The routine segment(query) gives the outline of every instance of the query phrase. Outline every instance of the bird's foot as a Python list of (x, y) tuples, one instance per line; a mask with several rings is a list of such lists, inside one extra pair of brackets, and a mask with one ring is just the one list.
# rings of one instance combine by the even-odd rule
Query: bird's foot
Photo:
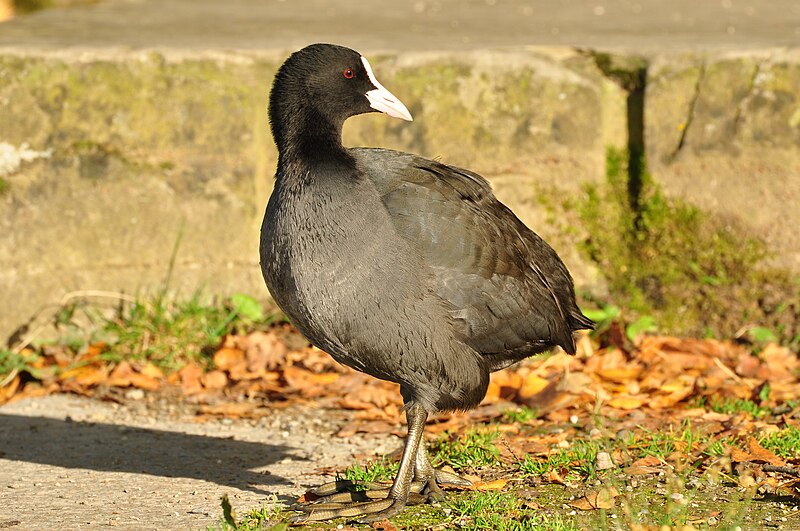
[(438, 469), (434, 469), (435, 482), (440, 486), (448, 488), (461, 489), (472, 487), (472, 482), (453, 473)]
[[(411, 493), (408, 500), (396, 499), (385, 496), (379, 499), (364, 501), (335, 502), (327, 501), (327, 497), (293, 508), (303, 513), (292, 517), (288, 521), (293, 524), (299, 524), (307, 522), (328, 520), (343, 518), (359, 523), (370, 523), (383, 520), (398, 515), (406, 505), (422, 502), (419, 494)], [(346, 493), (338, 493), (330, 496), (338, 496)]]
[(411, 483), (407, 500), (392, 499), (390, 495), (392, 482), (371, 482), (367, 483), (348, 480), (339, 480), (325, 484), (310, 490), (306, 497), (312, 500), (293, 505), (292, 509), (304, 513), (290, 518), (291, 523), (329, 520), (339, 518), (347, 518), (360, 523), (368, 523), (382, 520), (397, 515), (407, 505), (415, 505), (444, 499), (445, 494), (441, 487), (450, 488), (466, 488), (472, 486), (471, 482), (451, 473), (435, 469), (433, 478), (415, 480)]

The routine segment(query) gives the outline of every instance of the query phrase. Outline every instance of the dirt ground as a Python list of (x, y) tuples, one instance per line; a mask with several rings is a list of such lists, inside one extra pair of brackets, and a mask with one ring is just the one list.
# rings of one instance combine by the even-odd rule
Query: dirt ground
[(390, 452), (403, 443), (397, 436), (355, 436), (345, 439), (332, 436), (343, 422), (345, 413), (297, 406), (274, 410), (260, 419), (214, 419), (199, 423), (191, 405), (162, 398), (151, 400), (147, 397), (115, 403), (71, 395), (60, 394), (21, 400), (0, 407), (0, 529), (184, 529), (204, 529), (221, 521), (220, 497), (227, 494), (235, 510), (240, 512), (279, 501), (293, 499), (308, 487), (331, 479), (319, 473), (321, 468), (345, 469), (355, 458)]

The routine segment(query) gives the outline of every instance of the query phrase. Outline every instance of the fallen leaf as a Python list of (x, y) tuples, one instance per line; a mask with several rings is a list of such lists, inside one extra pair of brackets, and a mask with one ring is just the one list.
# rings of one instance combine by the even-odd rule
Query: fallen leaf
[(565, 480), (563, 474), (559, 471), (555, 469), (552, 469), (544, 475), (543, 480), (548, 483), (565, 484)]
[(246, 363), (244, 351), (234, 348), (229, 348), (223, 347), (215, 352), (213, 356), (214, 365), (221, 370), (229, 370), (235, 366)]
[(486, 482), (480, 482), (473, 484), (474, 489), (480, 491), (489, 491), (500, 490), (504, 488), (507, 483), (507, 480), (501, 479), (497, 479), (492, 481)]
[(608, 405), (619, 409), (628, 410), (637, 409), (649, 401), (649, 398), (638, 396), (619, 396), (608, 401)]
[(212, 370), (202, 376), (200, 380), (202, 384), (206, 389), (217, 390), (224, 388), (227, 384), (228, 380), (226, 374), (220, 370)]
[(518, 394), (520, 398), (525, 399), (529, 398), (543, 391), (551, 382), (532, 373), (527, 376), (519, 389)]
[(129, 377), (130, 385), (134, 386), (134, 387), (150, 391), (154, 391), (160, 388), (161, 384), (160, 380), (144, 374), (138, 373), (132, 373)]
[(302, 393), (306, 396), (317, 396), (323, 393), (321, 387), (336, 382), (341, 376), (336, 373), (324, 373), (318, 374), (296, 366), (289, 366), (285, 368), (283, 375), (289, 387)]
[(204, 405), (199, 408), (199, 413), (210, 415), (216, 415), (228, 417), (241, 417), (246, 416), (254, 411), (257, 407), (256, 403), (242, 402), (230, 402), (216, 405)]
[(385, 434), (393, 430), (394, 426), (384, 421), (352, 421), (343, 426), (336, 434), (337, 437), (344, 438), (352, 437), (354, 435), (358, 433), (377, 434)]
[(570, 503), (571, 506), (581, 510), (609, 509), (615, 506), (615, 499), (618, 495), (618, 491), (613, 487), (609, 488), (603, 488), (597, 491), (590, 491), (583, 497), (575, 500), (574, 502)]
[(639, 459), (633, 462), (631, 466), (655, 466), (663, 464), (662, 460), (657, 457), (651, 455)]
[(190, 395), (203, 392), (203, 388), (201, 382), (201, 378), (203, 374), (203, 370), (195, 364), (191, 363), (188, 364), (179, 371), (182, 389), (185, 394)]
[(730, 447), (731, 451), (731, 460), (738, 463), (749, 462), (765, 462), (777, 466), (784, 466), (786, 461), (772, 452), (762, 447), (755, 438), (750, 438), (748, 442), (749, 451), (745, 451), (735, 447)]
[(134, 372), (132, 367), (128, 362), (123, 360), (122, 362), (118, 363), (108, 378), (108, 385), (116, 387), (126, 387), (131, 386), (130, 377)]
[(273, 370), (286, 364), (286, 358), (288, 353), (288, 349), (284, 341), (273, 331), (264, 332), (256, 331), (247, 336), (247, 343), (245, 347), (245, 353), (247, 362), (247, 366), (250, 372), (255, 372), (267, 370)]
[(97, 385), (106, 381), (107, 377), (107, 369), (91, 364), (67, 370), (60, 374), (59, 379), (64, 382), (70, 381), (79, 386), (87, 387)]
[(616, 466), (613, 461), (610, 454), (607, 452), (598, 452), (596, 455), (596, 461), (595, 468), (598, 470), (606, 470), (616, 468)]
[(387, 519), (377, 522), (373, 522), (372, 527), (373, 529), (381, 531), (397, 531), (397, 528)]
[[(11, 381), (7, 383), (4, 387), (0, 388), (0, 404), (10, 399), (17, 391), (20, 385), (21, 380), (19, 375), (17, 373)], [(7, 376), (6, 375), (2, 375), (1, 379)]]
[(625, 383), (638, 377), (641, 373), (643, 368), (640, 366), (630, 366), (626, 367), (621, 367), (601, 370), (596, 373), (603, 379), (619, 383)]
[(152, 378), (159, 379), (164, 378), (164, 374), (162, 370), (151, 363), (146, 363), (148, 364), (144, 365), (140, 371), (144, 375)]

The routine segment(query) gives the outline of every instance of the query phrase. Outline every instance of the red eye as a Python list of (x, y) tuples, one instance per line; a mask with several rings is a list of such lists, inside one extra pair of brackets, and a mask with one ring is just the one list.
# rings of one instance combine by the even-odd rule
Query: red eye
[(346, 68), (343, 73), (343, 74), (346, 79), (351, 79), (353, 78), (355, 74), (353, 70), (350, 68)]

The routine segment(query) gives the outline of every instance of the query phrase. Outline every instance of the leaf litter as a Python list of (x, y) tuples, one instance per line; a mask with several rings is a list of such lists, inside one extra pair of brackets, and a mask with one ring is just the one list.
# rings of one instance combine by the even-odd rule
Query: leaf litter
[[(520, 482), (518, 472), (528, 466), (537, 484), (555, 484), (578, 490), (568, 507), (581, 511), (610, 510), (624, 497), (616, 485), (596, 481), (605, 473), (621, 474), (629, 481), (668, 474), (714, 472), (742, 488), (752, 487), (789, 497), (800, 506), (800, 357), (789, 349), (771, 342), (758, 349), (732, 341), (647, 335), (631, 338), (617, 332), (578, 338), (578, 355), (571, 357), (560, 351), (533, 358), (492, 375), (485, 400), (472, 411), (431, 418), (425, 435), (440, 440), (479, 426), (498, 433), (499, 468), (464, 467), (467, 476), (476, 477), (475, 491), (486, 492), (511, 488)], [(146, 360), (116, 360), (107, 354), (109, 346), (97, 341), (77, 354), (64, 344), (24, 348), (18, 355), (27, 362), (0, 374), (0, 404), (59, 391), (103, 398), (118, 396), (119, 391), (176, 392), (195, 406), (198, 423), (217, 417), (257, 418), (277, 407), (300, 403), (351, 411), (337, 435), (393, 433), (403, 437), (404, 414), (398, 386), (366, 376), (336, 363), (327, 354), (305, 342), (290, 325), (282, 323), (249, 334), (227, 334), (206, 359), (197, 359), (170, 373)], [(599, 442), (593, 450), (579, 447), (579, 441)], [(676, 504), (684, 494), (674, 493)]]

